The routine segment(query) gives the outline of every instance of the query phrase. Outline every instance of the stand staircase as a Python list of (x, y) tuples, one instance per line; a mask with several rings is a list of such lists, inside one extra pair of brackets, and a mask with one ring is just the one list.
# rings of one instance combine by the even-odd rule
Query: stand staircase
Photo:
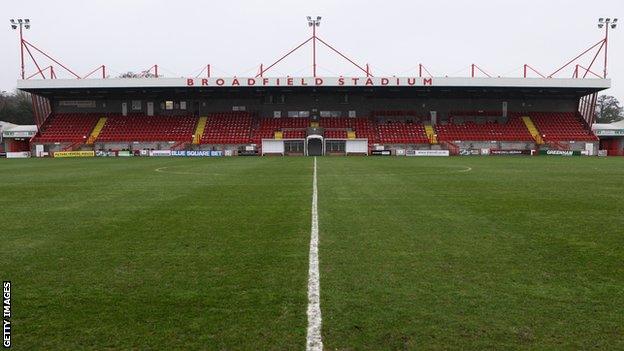
[(544, 141), (539, 131), (529, 116), (523, 116), (521, 118), (530, 133), (538, 146), (544, 144)]
[(197, 124), (195, 131), (193, 140), (193, 144), (196, 145), (200, 144), (206, 124), (207, 124), (207, 117), (200, 117)]
[(426, 134), (430, 144), (438, 144), (437, 138), (434, 127), (429, 123), (425, 123), (424, 125)]
[(106, 117), (101, 117), (96, 124), (87, 140), (87, 145), (93, 145), (104, 127), (106, 123), (107, 119)]

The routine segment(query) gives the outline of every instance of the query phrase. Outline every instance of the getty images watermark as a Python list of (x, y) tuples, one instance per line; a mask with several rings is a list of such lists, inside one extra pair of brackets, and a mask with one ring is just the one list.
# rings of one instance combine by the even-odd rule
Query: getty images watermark
[(11, 292), (11, 281), (3, 281), (3, 293), (2, 297), (3, 303), (2, 315), (3, 317), (3, 348), (10, 348), (11, 346)]

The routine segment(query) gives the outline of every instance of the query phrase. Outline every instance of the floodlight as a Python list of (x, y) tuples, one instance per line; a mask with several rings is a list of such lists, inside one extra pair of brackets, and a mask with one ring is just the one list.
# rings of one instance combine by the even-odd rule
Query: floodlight
[(604, 18), (599, 18), (599, 22), (601, 23), (604, 22)]
[(611, 18), (606, 18), (606, 23), (607, 23), (611, 22)]
[(22, 46), (21, 55), (21, 79), (25, 79), (24, 60), (24, 52), (23, 48), (24, 42), (22, 30), (22, 28), (27, 29), (31, 28), (30, 27), (30, 19), (26, 18), (26, 19), (17, 18), (19, 19), (10, 19), (11, 27), (13, 30), (20, 29), (19, 32), (20, 42)]
[(317, 15), (315, 19), (310, 16), (307, 16), (308, 23), (309, 27), (319, 27), (320, 25), (320, 23), (321, 17)]
[(601, 22), (599, 25), (598, 23), (598, 28), (603, 28), (604, 26)]
[(617, 23), (618, 19), (619, 18), (614, 18), (613, 21), (613, 23)]
[(616, 24), (611, 24), (611, 28), (614, 29), (616, 28)]

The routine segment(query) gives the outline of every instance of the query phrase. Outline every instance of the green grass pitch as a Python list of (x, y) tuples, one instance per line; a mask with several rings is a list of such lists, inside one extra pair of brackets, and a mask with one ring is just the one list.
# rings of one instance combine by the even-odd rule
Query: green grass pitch
[[(496, 157), (415, 158), (321, 157), (318, 162), (320, 280), (323, 342), (327, 350), (466, 349), (624, 349), (624, 158)], [(119, 349), (298, 350), (305, 349), (308, 264), (313, 158), (239, 158), (34, 159), (0, 161), (1, 220), (0, 225), (0, 277), (12, 281), (13, 350), (43, 350)]]

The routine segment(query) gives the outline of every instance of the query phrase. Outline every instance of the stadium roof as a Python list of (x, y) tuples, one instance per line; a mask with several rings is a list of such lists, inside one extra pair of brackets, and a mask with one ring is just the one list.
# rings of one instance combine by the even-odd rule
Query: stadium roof
[(488, 88), (567, 88), (587, 91), (591, 93), (609, 88), (612, 84), (610, 79), (539, 78), (449, 77), (294, 77), (215, 77), (211, 78), (122, 78), (100, 79), (58, 79), (18, 80), (17, 85), (18, 89), (31, 92), (46, 90), (65, 89), (79, 90), (84, 89), (119, 88), (186, 88), (190, 89), (206, 87), (217, 88), (225, 88), (240, 87), (244, 88), (281, 87), (317, 88), (324, 87), (373, 87), (377, 88), (444, 87), (467, 88), (471, 87)]

